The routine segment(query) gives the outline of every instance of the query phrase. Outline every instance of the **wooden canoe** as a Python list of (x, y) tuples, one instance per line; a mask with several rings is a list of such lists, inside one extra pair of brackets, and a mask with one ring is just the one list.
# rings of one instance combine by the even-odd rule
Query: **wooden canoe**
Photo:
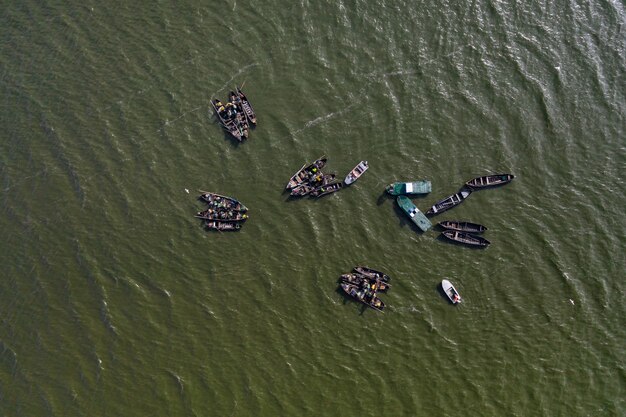
[(327, 157), (324, 155), (309, 165), (305, 164), (292, 176), (286, 186), (286, 190), (290, 190), (305, 182), (309, 180), (310, 176), (315, 174), (319, 171), (324, 167), (327, 161)]
[(249, 211), (247, 207), (237, 200), (231, 197), (220, 195), (216, 193), (201, 191), (202, 193), (198, 198), (213, 208), (220, 209), (220, 208), (230, 210), (240, 211), (244, 212)]
[(308, 184), (300, 184), (300, 185), (292, 189), (290, 193), (290, 196), (299, 197), (307, 195), (314, 191), (316, 187)]
[(364, 304), (373, 309), (381, 312), (384, 310), (385, 306), (384, 302), (377, 297), (373, 291), (367, 291), (360, 289), (356, 286), (351, 284), (346, 283), (342, 283), (341, 287), (346, 294), (350, 296)]
[(380, 279), (366, 276), (361, 274), (355, 273), (341, 275), (341, 280), (346, 283), (352, 284), (357, 286), (360, 288), (364, 287), (366, 284), (374, 291), (386, 292), (390, 286), (387, 282)]
[[(211, 100), (211, 104), (220, 123), (223, 128), (232, 136), (240, 142), (242, 142), (247, 135), (247, 131), (244, 135), (244, 129), (238, 123), (234, 114), (229, 117), (227, 111), (222, 104), (220, 100), (216, 99), (215, 100)], [(224, 108), (224, 110), (220, 111), (219, 108)]]
[(209, 209), (198, 212), (195, 217), (205, 220), (216, 220), (222, 222), (232, 222), (245, 221), (249, 216), (243, 212), (239, 211), (233, 211), (209, 208)]
[(237, 92), (238, 96), (241, 101), (241, 106), (246, 117), (252, 125), (257, 125), (257, 117), (254, 110), (247, 97), (243, 92), (239, 86), (237, 86)]
[(341, 182), (336, 182), (328, 184), (315, 188), (310, 194), (311, 196), (319, 198), (326, 195), (333, 193), (342, 189), (343, 187), (343, 183)]
[(357, 266), (352, 269), (356, 272), (360, 274), (371, 278), (375, 278), (381, 280), (385, 282), (389, 282), (391, 278), (386, 274), (380, 271), (375, 270), (370, 268), (366, 266)]
[(473, 189), (479, 189), (493, 187), (502, 185), (507, 184), (514, 179), (514, 175), (510, 174), (493, 174), (491, 175), (483, 176), (474, 178), (466, 182), (467, 186)]
[(434, 204), (426, 213), (428, 215), (435, 215), (450, 209), (458, 205), (466, 199), (470, 195), (472, 191), (468, 189), (464, 189), (459, 192), (443, 199)]
[(482, 233), (488, 229), (484, 226), (479, 224), (469, 222), (452, 220), (447, 220), (438, 223), (438, 226), (448, 230), (453, 230), (471, 233)]
[(452, 230), (446, 230), (441, 233), (441, 235), (452, 241), (471, 246), (480, 247), (487, 247), (490, 243), (488, 240), (480, 236), (477, 236), (469, 233)]

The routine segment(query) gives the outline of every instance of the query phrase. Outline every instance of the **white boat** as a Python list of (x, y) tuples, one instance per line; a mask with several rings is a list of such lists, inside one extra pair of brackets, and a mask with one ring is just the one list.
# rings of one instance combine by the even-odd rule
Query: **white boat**
[(344, 181), (346, 185), (349, 185), (356, 181), (369, 167), (367, 161), (361, 161), (346, 177)]
[(445, 293), (453, 304), (456, 304), (461, 303), (462, 300), (459, 294), (451, 283), (451, 282), (445, 279), (441, 281), (441, 284), (442, 288)]

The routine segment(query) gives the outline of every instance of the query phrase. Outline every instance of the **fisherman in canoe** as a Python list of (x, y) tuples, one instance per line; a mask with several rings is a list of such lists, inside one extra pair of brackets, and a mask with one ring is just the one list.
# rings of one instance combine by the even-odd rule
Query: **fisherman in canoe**
[(216, 108), (217, 108), (218, 113), (221, 114), (225, 111), (225, 108), (221, 101), (219, 99), (215, 99), (214, 103)]

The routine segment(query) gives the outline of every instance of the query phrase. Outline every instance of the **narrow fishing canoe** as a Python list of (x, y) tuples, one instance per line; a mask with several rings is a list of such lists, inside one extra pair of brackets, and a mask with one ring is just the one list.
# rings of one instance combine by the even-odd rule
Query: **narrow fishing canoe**
[(382, 312), (385, 307), (385, 303), (377, 297), (373, 291), (366, 291), (361, 289), (354, 285), (346, 283), (342, 283), (341, 287), (346, 294), (350, 296), (371, 308), (378, 311)]
[[(211, 104), (215, 112), (222, 127), (232, 136), (240, 142), (242, 142), (247, 135), (242, 126), (236, 121), (236, 117), (234, 113), (228, 114), (228, 112), (222, 104), (220, 100), (216, 99), (215, 100), (211, 100)], [(218, 109), (223, 109), (221, 111)]]
[(344, 181), (346, 185), (349, 185), (356, 181), (365, 171), (369, 168), (368, 161), (361, 161), (356, 165), (346, 177)]
[(307, 195), (314, 191), (316, 187), (308, 184), (301, 184), (294, 188), (290, 191), (290, 196), (297, 197), (299, 197)]
[(386, 274), (380, 271), (375, 270), (366, 266), (357, 266), (352, 269), (357, 273), (366, 276), (370, 278), (373, 278), (381, 280), (385, 282), (389, 282), (391, 278)]
[(320, 197), (333, 193), (342, 189), (343, 187), (343, 183), (341, 182), (336, 182), (328, 184), (318, 187), (310, 193), (311, 196), (319, 198)]
[(456, 206), (466, 199), (471, 193), (471, 190), (461, 190), (461, 191), (446, 198), (434, 204), (426, 213), (428, 215), (434, 215), (450, 209)]
[(438, 223), (438, 226), (448, 230), (453, 230), (471, 233), (482, 233), (488, 229), (484, 226), (479, 224), (468, 222), (451, 220), (447, 220)]
[(209, 208), (209, 209), (202, 211), (198, 212), (195, 217), (205, 220), (215, 220), (223, 222), (233, 222), (244, 221), (248, 219), (248, 215), (243, 212)]
[(452, 230), (446, 230), (441, 233), (441, 235), (452, 241), (460, 243), (471, 246), (480, 247), (487, 247), (490, 243), (487, 239), (469, 233)]
[(290, 195), (295, 197), (296, 196), (304, 196), (309, 194), (317, 188), (325, 185), (330, 184), (335, 180), (335, 174), (322, 174), (320, 171), (320, 174), (311, 178), (308, 182), (302, 183), (291, 190)]
[(213, 208), (220, 208), (244, 212), (249, 210), (247, 207), (237, 200), (231, 197), (220, 195), (216, 193), (209, 192), (203, 191), (199, 191), (202, 193), (198, 198)]
[(428, 230), (432, 227), (432, 223), (429, 220), (413, 203), (408, 197), (402, 195), (397, 197), (397, 202), (399, 206), (409, 217), (413, 223), (417, 226), (424, 232)]
[(237, 93), (241, 101), (241, 106), (244, 112), (246, 117), (253, 125), (257, 125), (257, 117), (254, 110), (247, 97), (243, 92), (239, 86), (237, 86)]
[(474, 189), (479, 189), (493, 187), (510, 183), (514, 179), (514, 175), (510, 174), (493, 174), (491, 175), (477, 177), (466, 182), (466, 185)]
[(341, 279), (343, 282), (355, 285), (361, 288), (367, 284), (373, 291), (385, 292), (389, 289), (390, 285), (386, 282), (382, 280), (375, 278), (370, 277), (356, 273), (352, 273), (350, 274), (345, 274), (341, 275)]
[(309, 180), (310, 177), (318, 172), (324, 167), (327, 161), (327, 156), (322, 156), (311, 164), (310, 165), (304, 164), (290, 179), (286, 187), (287, 190), (290, 190), (303, 183)]
[(459, 294), (455, 288), (450, 281), (444, 279), (441, 283), (442, 288), (444, 292), (453, 304), (457, 304), (462, 302), (462, 300)]
[(432, 189), (431, 182), (426, 180), (418, 180), (420, 181), (408, 182), (397, 182), (390, 184), (386, 187), (386, 192), (393, 196), (403, 195), (426, 194), (431, 192)]

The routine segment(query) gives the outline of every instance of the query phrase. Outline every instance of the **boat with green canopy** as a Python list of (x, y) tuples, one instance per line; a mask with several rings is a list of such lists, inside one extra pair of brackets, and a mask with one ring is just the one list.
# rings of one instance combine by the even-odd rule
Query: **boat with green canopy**
[(397, 202), (400, 207), (421, 230), (425, 232), (432, 227), (432, 223), (429, 220), (413, 203), (408, 197), (402, 195), (397, 197)]
[(386, 192), (390, 194), (395, 196), (402, 195), (425, 194), (430, 193), (432, 189), (431, 182), (426, 180), (419, 180), (412, 182), (396, 182), (389, 184), (386, 188)]

